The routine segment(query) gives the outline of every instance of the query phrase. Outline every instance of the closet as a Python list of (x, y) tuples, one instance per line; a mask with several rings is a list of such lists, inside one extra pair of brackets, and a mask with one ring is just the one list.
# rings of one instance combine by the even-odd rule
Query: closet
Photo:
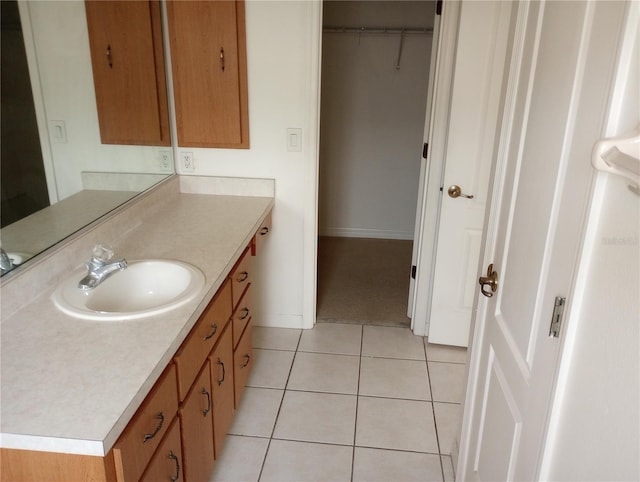
[(317, 321), (341, 321), (409, 326), (410, 321), (406, 314), (425, 118), (435, 4), (431, 1), (325, 1), (323, 7), (322, 79), (321, 104), (318, 277)]

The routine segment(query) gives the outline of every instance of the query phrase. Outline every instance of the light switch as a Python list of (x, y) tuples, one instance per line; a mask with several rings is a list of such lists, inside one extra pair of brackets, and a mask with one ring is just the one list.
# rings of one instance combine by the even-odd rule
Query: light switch
[(50, 123), (50, 129), (51, 137), (54, 143), (62, 143), (67, 144), (67, 138), (65, 122), (62, 120), (51, 120)]
[(292, 152), (302, 152), (302, 128), (287, 128), (287, 151)]

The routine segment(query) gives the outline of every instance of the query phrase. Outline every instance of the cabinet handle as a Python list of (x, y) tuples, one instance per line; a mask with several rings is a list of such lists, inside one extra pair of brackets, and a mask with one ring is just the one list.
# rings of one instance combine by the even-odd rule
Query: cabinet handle
[(162, 412), (159, 412), (156, 416), (155, 418), (159, 421), (154, 432), (149, 434), (144, 435), (143, 443), (145, 443), (149, 440), (155, 437), (161, 429), (163, 425), (164, 421), (164, 416)]
[(108, 64), (110, 68), (113, 68), (112, 52), (111, 47), (112, 46), (108, 45), (106, 51), (106, 57)]
[(240, 365), (240, 368), (244, 368), (248, 366), (250, 362), (251, 358), (249, 354), (244, 354), (245, 362)]
[(170, 450), (169, 453), (169, 459), (174, 460), (176, 467), (176, 473), (170, 478), (171, 482), (175, 482), (179, 479), (180, 473), (180, 467), (178, 457), (174, 454), (172, 450)]
[(239, 317), (239, 320), (244, 320), (249, 316), (250, 312), (250, 310), (246, 307), (242, 309), (242, 316)]
[(243, 282), (247, 280), (249, 276), (249, 273), (246, 271), (242, 271), (244, 272), (241, 272), (239, 277), (235, 280), (238, 282)]
[(203, 415), (205, 418), (210, 411), (211, 409), (211, 396), (209, 392), (204, 388), (206, 387), (202, 387), (201, 393), (207, 397), (207, 408), (203, 411)]
[(226, 373), (224, 364), (219, 357), (216, 363), (216, 364), (222, 367), (222, 378), (218, 378), (217, 381), (218, 385), (220, 386), (225, 380)]
[(224, 72), (225, 68), (225, 63), (224, 50), (221, 46), (220, 51), (220, 55), (219, 55), (221, 71)]
[(208, 340), (214, 336), (217, 331), (218, 326), (217, 325), (216, 323), (212, 323), (211, 328), (212, 328), (211, 332), (204, 337), (204, 340)]
[(267, 235), (269, 231), (269, 227), (267, 226), (265, 226), (261, 229), (260, 234), (262, 236)]

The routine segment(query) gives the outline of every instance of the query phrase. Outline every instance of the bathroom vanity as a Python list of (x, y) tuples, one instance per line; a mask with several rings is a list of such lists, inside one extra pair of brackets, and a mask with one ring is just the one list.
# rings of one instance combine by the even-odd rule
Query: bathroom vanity
[[(0, 447), (2, 480), (94, 480), (98, 481), (161, 480), (207, 480), (219, 454), (252, 366), (251, 329), (258, 316), (251, 301), (260, 280), (262, 241), (269, 235), (274, 181), (176, 176), (46, 256), (29, 269), (2, 285), (2, 393)], [(130, 259), (172, 259), (198, 267), (205, 275), (205, 286), (193, 300), (169, 312), (132, 320), (100, 321), (75, 318), (58, 310), (50, 298), (57, 285), (90, 256), (91, 246), (97, 242), (111, 243), (119, 255)]]

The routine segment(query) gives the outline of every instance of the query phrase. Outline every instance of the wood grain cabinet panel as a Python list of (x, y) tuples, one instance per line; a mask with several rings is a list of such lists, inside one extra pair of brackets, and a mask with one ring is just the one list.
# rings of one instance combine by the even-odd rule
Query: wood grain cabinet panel
[(177, 417), (176, 417), (169, 428), (168, 432), (140, 480), (140, 482), (162, 482), (181, 481), (185, 480), (183, 476), (183, 463), (179, 424)]
[(103, 144), (170, 145), (168, 111), (161, 23), (160, 5), (157, 0), (124, 2), (87, 0), (85, 4), (101, 139)]
[(231, 280), (232, 288), (232, 297), (233, 301), (232, 305), (234, 309), (237, 307), (244, 292), (252, 281), (251, 257), (249, 252), (251, 247), (247, 247), (232, 270), (229, 276)]
[(178, 146), (236, 148), (249, 148), (249, 140), (245, 24), (244, 1), (170, 1), (167, 5), (178, 141)]
[(179, 412), (180, 417), (185, 479), (191, 481), (207, 481), (213, 469), (214, 463), (213, 408), (213, 400), (209, 364), (208, 360), (204, 365), (198, 377), (194, 383)]
[(194, 327), (174, 358), (178, 373), (178, 393), (180, 401), (183, 401), (207, 357), (213, 348), (222, 331), (229, 320), (232, 312), (231, 303), (231, 289), (230, 282), (226, 281), (224, 285), (220, 288), (216, 295)]
[(251, 285), (249, 285), (242, 296), (242, 297), (234, 311), (232, 316), (233, 336), (233, 347), (237, 348), (241, 336), (252, 314), (251, 291), (252, 293)]
[(238, 346), (234, 352), (234, 381), (235, 403), (236, 410), (238, 408), (250, 373), (254, 363), (252, 343), (252, 324), (250, 320), (246, 327), (244, 332), (241, 337)]
[(118, 481), (137, 481), (149, 462), (154, 452), (160, 444), (171, 422), (177, 413), (178, 407), (176, 384), (176, 371), (174, 366), (170, 365), (160, 378), (114, 446), (113, 453)]
[(211, 380), (213, 395), (213, 419), (215, 455), (217, 459), (220, 455), (224, 439), (229, 429), (233, 419), (234, 411), (234, 367), (232, 343), (232, 327), (230, 323), (222, 334), (216, 347), (210, 356)]

